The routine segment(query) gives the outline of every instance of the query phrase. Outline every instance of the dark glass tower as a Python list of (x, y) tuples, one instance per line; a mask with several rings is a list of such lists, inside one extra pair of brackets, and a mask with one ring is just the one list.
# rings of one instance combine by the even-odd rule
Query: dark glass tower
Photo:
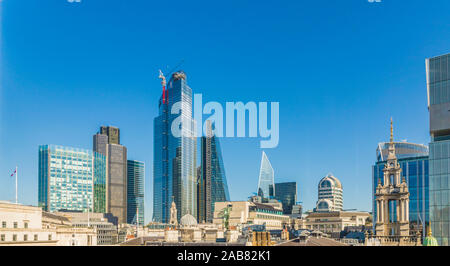
[(205, 121), (206, 135), (201, 138), (201, 167), (199, 170), (198, 193), (198, 221), (211, 223), (213, 220), (214, 208), (215, 202), (229, 201), (229, 194), (219, 141), (217, 137), (212, 134), (212, 124), (210, 120)]
[(106, 158), (106, 188), (105, 201), (106, 213), (111, 213), (118, 218), (118, 223), (126, 223), (127, 219), (127, 148), (120, 144), (120, 131), (118, 128), (109, 126), (108, 127), (102, 126), (97, 134), (93, 135), (93, 150), (104, 155)]
[(132, 160), (128, 160), (127, 163), (127, 224), (137, 224), (144, 226), (144, 190), (145, 170), (145, 166), (143, 162)]
[[(196, 149), (196, 139), (193, 131), (195, 128), (195, 123), (192, 117), (192, 89), (187, 85), (186, 76), (183, 72), (176, 72), (172, 76), (168, 84), (168, 89), (164, 92), (165, 98), (161, 97), (159, 100), (159, 114), (154, 120), (154, 163), (153, 176), (154, 180), (153, 221), (168, 223), (170, 218), (170, 209), (172, 201), (172, 195), (178, 211), (177, 214), (179, 220), (184, 215), (189, 213), (195, 217), (197, 216), (197, 192)], [(179, 113), (171, 114), (172, 109), (178, 109)], [(179, 131), (180, 135), (175, 134)]]
[(450, 54), (447, 54), (426, 60), (428, 106), (430, 118), (430, 133), (431, 137), (429, 161), (430, 166), (430, 215), (431, 227), (433, 234), (440, 245), (450, 245), (450, 111)]
[(281, 183), (276, 183), (275, 186), (275, 198), (281, 202), (283, 206), (283, 214), (292, 214), (292, 209), (295, 204), (296, 204), (297, 198), (297, 183), (295, 182), (285, 182)]

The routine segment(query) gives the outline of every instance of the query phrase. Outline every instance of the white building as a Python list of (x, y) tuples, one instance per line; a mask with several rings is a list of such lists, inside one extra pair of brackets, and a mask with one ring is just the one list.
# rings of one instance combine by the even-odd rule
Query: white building
[(88, 246), (93, 245), (97, 245), (97, 234), (94, 229), (82, 228), (73, 228), (70, 222), (67, 218), (42, 211), (41, 207), (28, 206), (0, 201), (0, 246), (7, 245), (51, 245), (53, 246), (84, 245)]
[(341, 182), (337, 178), (330, 174), (321, 179), (318, 186), (318, 199), (315, 211), (318, 212), (326, 212), (343, 211), (343, 188)]

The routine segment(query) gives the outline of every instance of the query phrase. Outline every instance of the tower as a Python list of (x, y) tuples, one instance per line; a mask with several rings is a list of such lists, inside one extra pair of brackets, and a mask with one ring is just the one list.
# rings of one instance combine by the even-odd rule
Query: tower
[(393, 138), (393, 123), (391, 117), (391, 123), (390, 140), (386, 164), (383, 170), (383, 180), (379, 179), (375, 195), (377, 212), (376, 229), (376, 236), (409, 236), (409, 195), (408, 188), (405, 178), (401, 179), (401, 174), (402, 170), (397, 160)]
[(262, 155), (261, 164), (260, 169), (258, 185), (258, 196), (262, 196), (260, 197), (264, 200), (263, 201), (271, 198), (275, 196), (274, 193), (274, 171), (268, 158), (264, 151), (263, 150)]
[(176, 205), (174, 200), (173, 198), (170, 210), (170, 219), (169, 223), (172, 225), (178, 226), (177, 215), (177, 210)]

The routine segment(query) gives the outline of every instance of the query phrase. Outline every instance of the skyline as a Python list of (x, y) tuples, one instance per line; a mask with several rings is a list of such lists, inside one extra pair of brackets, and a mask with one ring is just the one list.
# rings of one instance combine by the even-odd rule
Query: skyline
[[(14, 179), (8, 177), (18, 163), (19, 167), (19, 203), (37, 205), (37, 164), (38, 144), (52, 144), (92, 149), (91, 134), (102, 125), (115, 125), (122, 130), (122, 142), (128, 149), (129, 159), (146, 162), (145, 213), (147, 223), (152, 214), (153, 181), (152, 168), (153, 133), (152, 122), (157, 113), (156, 104), (161, 92), (157, 71), (169, 62), (173, 66), (183, 58), (189, 84), (195, 93), (203, 93), (206, 101), (280, 101), (280, 145), (275, 149), (265, 149), (275, 171), (275, 182), (296, 181), (299, 187), (298, 201), (303, 201), (305, 211), (312, 209), (317, 199), (316, 190), (318, 181), (330, 172), (342, 181), (344, 189), (344, 208), (371, 211), (371, 168), (376, 160), (375, 151), (378, 143), (389, 141), (389, 117), (394, 117), (395, 139), (428, 145), (430, 140), (429, 133), (424, 59), (449, 52), (448, 23), (445, 19), (445, 7), (450, 7), (449, 2), (420, 3), (413, 1), (407, 4), (384, 2), (378, 6), (361, 0), (348, 3), (284, 3), (253, 5), (234, 1), (207, 9), (217, 11), (213, 15), (197, 12), (195, 3), (180, 3), (187, 13), (176, 12), (171, 22), (156, 12), (158, 8), (142, 1), (125, 5), (113, 0), (104, 5), (86, 0), (79, 5), (63, 2), (50, 4), (32, 0), (27, 7), (7, 0), (2, 2), (2, 89), (0, 93), (0, 174), (0, 200), (14, 200)], [(260, 156), (259, 139), (223, 139), (221, 145), (231, 200), (244, 200), (257, 190)], [(114, 19), (120, 9), (126, 24)], [(178, 36), (191, 39), (191, 43), (177, 43)], [(328, 17), (324, 23), (316, 18), (317, 13)], [(42, 13), (36, 14), (32, 11), (39, 4)], [(156, 24), (146, 16), (161, 19)], [(235, 21), (248, 22), (236, 28)], [(188, 19), (194, 13), (200, 21)], [(363, 21), (356, 26), (350, 19)], [(342, 27), (336, 31), (332, 24)], [(360, 34), (356, 41), (353, 33)], [(162, 3), (160, 9), (168, 9)]]

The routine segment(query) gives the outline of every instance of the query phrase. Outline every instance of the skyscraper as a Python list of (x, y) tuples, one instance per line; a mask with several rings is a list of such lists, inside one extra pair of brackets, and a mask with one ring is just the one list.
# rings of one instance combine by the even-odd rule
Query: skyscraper
[(126, 223), (127, 219), (127, 148), (120, 144), (120, 131), (118, 128), (109, 126), (108, 127), (102, 126), (97, 134), (93, 135), (93, 150), (106, 156), (106, 205), (106, 212), (111, 213), (118, 218), (118, 223)]
[(264, 199), (268, 199), (273, 197), (274, 195), (274, 171), (268, 158), (264, 151), (263, 150), (262, 155), (261, 164), (260, 169), (258, 185), (258, 196), (260, 196)]
[(297, 198), (297, 183), (295, 182), (285, 182), (281, 183), (276, 183), (275, 186), (275, 198), (281, 202), (283, 206), (283, 214), (288, 214), (288, 215), (292, 214), (292, 209), (295, 204), (296, 204)]
[(61, 210), (82, 211), (91, 211), (96, 210), (101, 207), (104, 201), (102, 188), (105, 180), (105, 159), (104, 155), (83, 149), (52, 145), (41, 145), (39, 148), (39, 180), (38, 203), (44, 210), (52, 212)]
[(127, 163), (127, 224), (137, 224), (144, 226), (144, 190), (145, 170), (145, 166), (143, 162), (132, 160), (128, 160)]
[[(421, 229), (424, 233), (426, 230), (426, 226), (429, 222), (429, 170), (428, 147), (424, 145), (404, 142), (394, 142), (395, 154), (402, 170), (400, 175), (406, 180), (410, 194), (409, 209), (409, 222), (418, 229)], [(378, 143), (376, 151), (377, 156), (377, 160), (373, 166), (372, 177), (373, 220), (377, 221), (377, 212), (375, 196), (376, 191), (379, 181), (383, 182), (383, 171), (387, 162), (389, 142)]]
[[(195, 123), (192, 117), (192, 90), (187, 84), (185, 73), (180, 71), (173, 74), (169, 82), (167, 91), (164, 84), (163, 94), (159, 100), (159, 114), (154, 120), (154, 165), (153, 174), (154, 182), (153, 221), (168, 223), (170, 218), (170, 209), (172, 201), (172, 195), (177, 209), (177, 215), (179, 219), (186, 214), (190, 214), (197, 218), (197, 182), (196, 159), (196, 140), (194, 132), (195, 127)], [(172, 114), (173, 109), (178, 109), (178, 113)]]
[(432, 58), (426, 60), (427, 93), (428, 97), (428, 106), (430, 118), (430, 128), (431, 142), (429, 146), (429, 153), (430, 203), (430, 219), (432, 231), (440, 245), (450, 245), (450, 161), (450, 80), (450, 53)]
[(318, 186), (318, 199), (315, 210), (317, 212), (326, 212), (343, 211), (343, 188), (341, 182), (335, 177), (331, 174), (330, 174), (321, 179)]
[(198, 222), (212, 222), (213, 218), (215, 202), (229, 201), (229, 195), (224, 166), (223, 163), (219, 140), (213, 133), (212, 128), (213, 126), (210, 120), (205, 121), (206, 135), (201, 138), (201, 166), (198, 184)]

